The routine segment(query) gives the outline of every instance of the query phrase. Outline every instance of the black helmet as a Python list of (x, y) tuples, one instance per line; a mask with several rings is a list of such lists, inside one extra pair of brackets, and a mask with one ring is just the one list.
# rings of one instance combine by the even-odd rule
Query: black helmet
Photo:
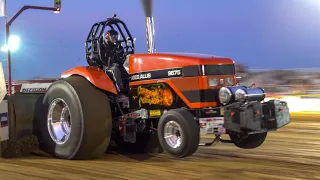
[(119, 34), (116, 30), (110, 29), (112, 30), (107, 31), (105, 35), (105, 41), (109, 44), (116, 44), (116, 43), (119, 39)]

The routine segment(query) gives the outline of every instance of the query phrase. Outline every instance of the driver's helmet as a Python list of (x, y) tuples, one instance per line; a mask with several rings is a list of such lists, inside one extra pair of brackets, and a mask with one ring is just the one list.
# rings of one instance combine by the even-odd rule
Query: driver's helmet
[(111, 45), (112, 43), (112, 45), (116, 45), (116, 44), (119, 39), (119, 34), (116, 30), (110, 29), (112, 30), (107, 31), (105, 35), (105, 42)]

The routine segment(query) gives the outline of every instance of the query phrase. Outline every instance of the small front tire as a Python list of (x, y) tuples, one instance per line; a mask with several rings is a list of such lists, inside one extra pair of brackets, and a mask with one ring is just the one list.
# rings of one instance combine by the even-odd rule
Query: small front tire
[(159, 142), (162, 147), (166, 152), (172, 156), (179, 158), (183, 158), (191, 155), (196, 152), (199, 144), (200, 138), (200, 134), (199, 127), (194, 117), (190, 112), (185, 109), (174, 109), (176, 110), (171, 110), (165, 113), (160, 119), (158, 125), (158, 134)]

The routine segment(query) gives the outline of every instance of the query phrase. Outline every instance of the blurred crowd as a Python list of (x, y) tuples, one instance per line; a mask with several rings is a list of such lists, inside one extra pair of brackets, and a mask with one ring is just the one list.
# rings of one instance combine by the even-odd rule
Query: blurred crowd
[(298, 69), (277, 70), (259, 69), (261, 70), (256, 69), (252, 69), (240, 64), (236, 64), (236, 70), (238, 81), (241, 85), (249, 86), (253, 84), (258, 87), (263, 87), (267, 93), (267, 94), (272, 95), (284, 95), (307, 94), (320, 94), (320, 68)]

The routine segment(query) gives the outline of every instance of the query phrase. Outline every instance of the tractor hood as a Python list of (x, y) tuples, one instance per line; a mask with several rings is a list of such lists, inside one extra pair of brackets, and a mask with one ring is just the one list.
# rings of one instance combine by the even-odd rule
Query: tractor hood
[(229, 58), (221, 57), (213, 55), (193, 53), (164, 53), (166, 52), (161, 53), (157, 53), (145, 54), (134, 54), (129, 57), (129, 74), (133, 74), (139, 72), (144, 72), (157, 70), (164, 69), (179, 68), (187, 66), (204, 65), (215, 65), (230, 64), (234, 64), (234, 61)]

